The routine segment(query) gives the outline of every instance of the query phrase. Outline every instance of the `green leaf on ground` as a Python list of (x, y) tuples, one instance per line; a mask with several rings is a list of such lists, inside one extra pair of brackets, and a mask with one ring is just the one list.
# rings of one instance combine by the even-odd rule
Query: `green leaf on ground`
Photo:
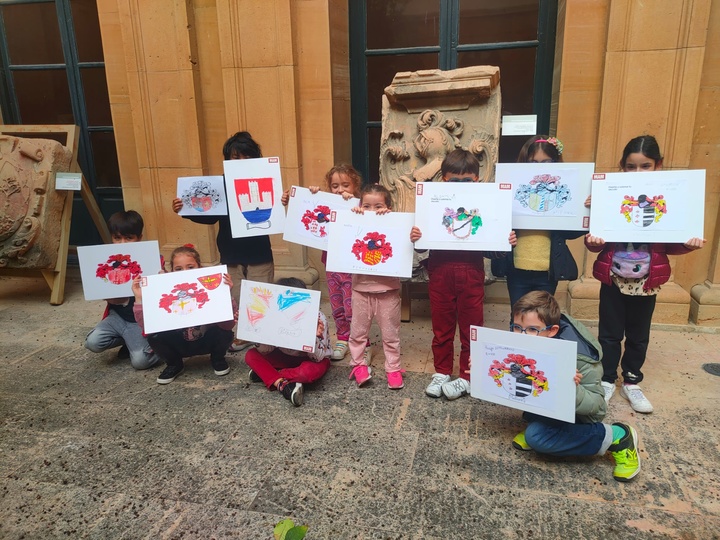
[(295, 526), (293, 521), (290, 519), (285, 519), (278, 522), (274, 529), (274, 536), (275, 540), (286, 540), (286, 536), (288, 532)]
[(295, 526), (288, 530), (285, 536), (285, 540), (303, 540), (307, 532), (308, 528), (307, 526)]

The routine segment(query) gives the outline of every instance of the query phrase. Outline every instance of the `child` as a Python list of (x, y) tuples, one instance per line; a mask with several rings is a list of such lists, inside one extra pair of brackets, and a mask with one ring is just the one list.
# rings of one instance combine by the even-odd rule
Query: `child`
[[(506, 276), (511, 307), (522, 295), (534, 290), (545, 290), (551, 294), (555, 294), (559, 280), (575, 280), (578, 276), (578, 267), (565, 241), (583, 236), (583, 231), (566, 231), (516, 230), (517, 244), (510, 256), (492, 260), (492, 272), (498, 277)], [(556, 138), (544, 135), (537, 135), (527, 140), (518, 156), (517, 163), (562, 163), (563, 144)]]
[[(187, 218), (196, 223), (211, 225), (219, 223), (217, 238), (217, 247), (220, 254), (220, 263), (227, 265), (229, 273), (233, 281), (232, 299), (236, 302), (239, 298), (241, 280), (247, 279), (271, 284), (274, 280), (274, 262), (269, 235), (238, 238), (233, 238), (229, 217), (225, 216), (194, 216)], [(260, 158), (262, 155), (260, 147), (252, 138), (248, 132), (243, 131), (235, 134), (226, 141), (223, 147), (223, 155), (225, 160)], [(176, 197), (172, 202), (173, 211), (177, 213), (182, 209), (183, 205), (182, 199)], [(250, 345), (249, 343), (238, 342), (231, 346), (230, 352), (236, 352)]]
[[(140, 370), (150, 368), (158, 364), (160, 360), (158, 356), (154, 354), (136, 321), (133, 312), (134, 297), (108, 299), (105, 314), (102, 321), (86, 336), (85, 347), (91, 351), (97, 353), (117, 347), (121, 347), (118, 353), (118, 359), (124, 359), (129, 358), (133, 368)], [(109, 218), (107, 223), (112, 239), (113, 244), (141, 241), (144, 225), (143, 219), (138, 212), (132, 210), (117, 212)]]
[[(296, 407), (303, 404), (303, 384), (308, 384), (316, 381), (324, 376), (330, 366), (330, 346), (325, 315), (320, 310), (318, 317), (315, 350), (312, 354), (285, 348), (278, 348), (268, 345), (259, 345), (248, 350), (245, 356), (245, 361), (251, 369), (249, 374), (251, 382), (263, 382), (269, 390), (276, 389)], [(305, 284), (302, 280), (295, 278), (282, 278), (276, 284), (290, 287), (305, 288)]]
[[(429, 290), (433, 334), (432, 347), (435, 372), (425, 392), (428, 396), (437, 398), (444, 394), (450, 401), (470, 393), (468, 365), (470, 350), (469, 332), (471, 325), (483, 326), (484, 281), (485, 277), (483, 257), (486, 253), (479, 251), (431, 250), (428, 258)], [(457, 149), (446, 155), (441, 165), (442, 180), (446, 182), (479, 182), (479, 162), (473, 154), (465, 150)], [(456, 324), (459, 329), (461, 342), (460, 363), (460, 376), (451, 382), (454, 363), (454, 341)], [(419, 227), (412, 227), (410, 238), (413, 243), (423, 237)], [(510, 231), (509, 243), (514, 246), (516, 242), (515, 233)]]
[[(184, 370), (183, 358), (203, 354), (210, 354), (210, 361), (216, 375), (221, 376), (226, 375), (230, 370), (224, 355), (233, 339), (232, 329), (236, 322), (236, 318), (218, 323), (173, 330), (152, 334), (147, 338), (150, 345), (165, 362), (166, 367), (157, 378), (157, 384), (169, 384)], [(171, 271), (175, 272), (201, 268), (200, 255), (190, 243), (175, 249), (170, 256)], [(133, 281), (133, 292), (135, 296), (134, 315), (139, 326), (144, 329), (144, 321), (142, 307), (142, 290), (140, 286), (141, 276)], [(232, 279), (225, 273), (223, 283), (232, 289)]]
[(513, 439), (513, 446), (520, 450), (534, 450), (539, 453), (557, 456), (581, 456), (602, 455), (609, 450), (616, 463), (613, 473), (615, 480), (627, 483), (640, 472), (640, 460), (637, 449), (638, 435), (633, 427), (621, 423), (601, 424), (607, 409), (600, 380), (602, 373), (600, 345), (584, 326), (569, 316), (562, 315), (554, 297), (546, 291), (533, 291), (520, 298), (512, 308), (513, 322), (510, 326), (511, 331), (530, 335), (574, 341), (578, 346), (576, 374), (574, 378), (576, 386), (576, 423), (569, 423), (526, 412), (522, 415), (529, 423), (525, 430)]
[[(603, 350), (603, 365), (604, 373), (602, 379), (606, 403), (610, 400), (616, 389), (617, 371), (619, 363), (622, 368), (623, 385), (620, 392), (630, 403), (634, 410), (641, 413), (652, 413), (653, 407), (638, 385), (645, 378), (641, 370), (645, 361), (653, 312), (660, 286), (669, 280), (671, 270), (668, 255), (684, 254), (702, 247), (707, 240), (693, 237), (684, 244), (669, 244), (657, 243), (647, 244), (619, 243), (605, 244), (604, 239), (587, 234), (585, 244), (591, 252), (601, 252), (593, 266), (593, 276), (601, 282), (599, 312), (599, 340)], [(640, 172), (661, 170), (663, 161), (658, 144), (654, 137), (646, 135), (633, 138), (625, 147), (619, 164), (623, 172)], [(625, 337), (625, 351), (621, 358), (621, 343)]]
[[(352, 295), (352, 274), (336, 272), (326, 272), (328, 290), (333, 317), (336, 327), (336, 343), (333, 349), (331, 359), (337, 361), (344, 359), (348, 351), (348, 343), (352, 313), (351, 299)], [(359, 197), (362, 180), (358, 171), (349, 164), (340, 164), (331, 168), (325, 175), (326, 187), (330, 193), (341, 195), (345, 200), (355, 197)], [(289, 191), (284, 191), (282, 198), (282, 204), (287, 206), (289, 199)], [(321, 190), (319, 186), (309, 186), (309, 190), (314, 194)], [(327, 253), (323, 252), (321, 261), (325, 264)]]
[[(400, 389), (404, 387), (400, 362), (400, 282), (399, 278), (382, 276), (354, 274), (352, 278), (352, 307), (353, 317), (350, 329), (349, 347), (351, 355), (351, 369), (350, 378), (354, 378), (358, 386), (362, 386), (371, 379), (371, 370), (368, 365), (370, 357), (365, 353), (370, 327), (374, 317), (381, 331), (385, 358), (385, 367), (389, 389)], [(389, 213), (391, 209), (391, 196), (387, 189), (378, 184), (370, 184), (361, 190), (360, 207), (353, 208), (354, 212), (362, 214), (366, 211), (373, 211), (379, 216)]]

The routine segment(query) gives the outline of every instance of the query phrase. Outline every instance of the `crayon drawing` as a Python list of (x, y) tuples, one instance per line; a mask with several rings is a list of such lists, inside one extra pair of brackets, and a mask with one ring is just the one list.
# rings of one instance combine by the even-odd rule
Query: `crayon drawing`
[(258, 158), (256, 159), (234, 160), (224, 161), (225, 181), (228, 205), (228, 212), (233, 237), (246, 237), (282, 233), (285, 221), (285, 212), (280, 201), (282, 192), (279, 158)]
[(584, 231), (588, 229), (590, 211), (584, 204), (590, 192), (594, 167), (594, 163), (503, 163), (496, 166), (496, 183), (511, 185), (513, 194), (512, 205), (512, 225), (513, 229)]
[(421, 182), (416, 184), (416, 201), (415, 224), (422, 232), (422, 237), (414, 246), (418, 249), (467, 250), (472, 251), (509, 251), (511, 247), (507, 240), (511, 230), (511, 215), (512, 193), (509, 186), (503, 187), (494, 183), (467, 183)]
[(139, 275), (157, 274), (160, 270), (160, 253), (157, 241), (148, 241), (117, 244), (108, 244), (92, 246), (78, 246), (78, 256), (85, 300), (93, 300), (130, 297), (132, 293), (131, 289), (132, 279)]
[(329, 236), (327, 262), (326, 267), (328, 271), (401, 277), (410, 277), (412, 272), (413, 245), (409, 238), (414, 218), (414, 214), (392, 212), (379, 216), (372, 212), (359, 214), (346, 210), (340, 210), (332, 214), (333, 227)]
[(357, 206), (359, 202), (357, 198), (352, 198), (346, 201), (340, 195), (323, 192), (312, 194), (309, 189), (297, 186), (293, 186), (290, 191), (290, 197), (287, 209), (287, 214), (283, 239), (295, 243), (327, 251), (328, 240), (330, 231), (334, 224), (331, 220), (333, 212), (341, 209), (345, 210)]
[(145, 277), (142, 290), (144, 319), (146, 332), (151, 333), (227, 321), (233, 319), (233, 313), (230, 289), (223, 281), (223, 275), (228, 271), (225, 265), (177, 272), (173, 272)]
[(673, 171), (654, 171), (641, 174), (616, 173), (596, 174), (592, 184), (592, 200), (590, 226), (590, 233), (608, 242), (661, 243), (684, 243), (692, 237), (704, 237), (705, 179), (705, 170), (677, 170)]
[(569, 341), (538, 337), (486, 328), (471, 326), (471, 396), (484, 400), (548, 417), (574, 423), (576, 386), (574, 380), (576, 365), (577, 343)]
[(243, 280), (241, 287), (239, 316), (237, 331), (238, 338), (259, 343), (309, 352), (314, 352), (320, 300), (320, 292), (303, 289)]
[(205, 177), (182, 177), (178, 178), (177, 192), (177, 197), (182, 200), (183, 206), (179, 212), (179, 215), (189, 216), (198, 215), (227, 215), (227, 207), (225, 193), (224, 181), (222, 176), (209, 176)]

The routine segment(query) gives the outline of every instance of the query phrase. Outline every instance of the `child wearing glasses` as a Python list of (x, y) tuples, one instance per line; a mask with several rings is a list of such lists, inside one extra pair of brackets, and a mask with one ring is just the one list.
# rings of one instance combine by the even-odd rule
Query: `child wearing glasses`
[(522, 417), (529, 422), (525, 430), (514, 437), (512, 446), (521, 451), (534, 450), (539, 453), (557, 456), (583, 456), (602, 455), (609, 451), (616, 462), (613, 475), (618, 482), (631, 481), (640, 472), (640, 460), (638, 452), (638, 436), (634, 427), (621, 423), (606, 424), (602, 422), (607, 410), (601, 381), (603, 370), (601, 361), (602, 347), (583, 324), (560, 312), (556, 299), (547, 291), (534, 291), (524, 295), (513, 305), (511, 331), (536, 336), (573, 341), (577, 343), (577, 368), (575, 377), (576, 391), (575, 409), (576, 415), (574, 424), (525, 412)]
[[(485, 273), (483, 257), (489, 254), (481, 251), (431, 250), (428, 258), (429, 290), (433, 336), (432, 349), (435, 373), (425, 391), (428, 396), (438, 398), (444, 395), (449, 401), (470, 394), (469, 368), (470, 345), (469, 334), (471, 325), (483, 326), (483, 310)], [(446, 155), (441, 165), (442, 180), (446, 182), (479, 182), (479, 160), (469, 151), (457, 149)], [(454, 364), (454, 343), (456, 327), (460, 330), (461, 348), (459, 360), (460, 375), (456, 380), (451, 380)], [(411, 231), (410, 240), (415, 243), (423, 235), (416, 225)], [(509, 244), (515, 245), (515, 233), (510, 231)]]

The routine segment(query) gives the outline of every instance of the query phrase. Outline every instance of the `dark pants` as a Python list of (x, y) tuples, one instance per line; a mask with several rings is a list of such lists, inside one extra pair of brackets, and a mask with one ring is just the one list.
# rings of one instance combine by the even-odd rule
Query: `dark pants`
[(545, 271), (538, 271), (513, 269), (508, 272), (506, 279), (510, 300), (511, 311), (514, 304), (523, 296), (529, 292), (534, 291), (546, 291), (553, 295), (555, 294), (558, 282), (549, 280), (549, 272)]
[[(602, 347), (603, 353), (602, 361), (604, 372), (602, 380), (613, 384), (617, 378), (617, 367), (621, 364), (623, 381), (632, 384), (637, 384), (643, 380), (641, 369), (645, 361), (649, 339), (652, 317), (656, 302), (656, 296), (633, 296), (622, 294), (614, 284), (610, 286), (602, 284), (600, 291), (599, 318), (599, 332), (598, 339)], [(623, 337), (625, 338), (625, 350), (621, 357), (621, 349)]]
[(233, 339), (233, 330), (225, 330), (215, 325), (211, 325), (206, 330), (205, 334), (199, 339), (192, 341), (185, 340), (183, 336), (183, 330), (173, 330), (150, 335), (147, 339), (154, 352), (164, 360), (168, 366), (183, 366), (183, 358), (198, 355), (210, 354), (211, 362), (224, 359), (227, 350)]

